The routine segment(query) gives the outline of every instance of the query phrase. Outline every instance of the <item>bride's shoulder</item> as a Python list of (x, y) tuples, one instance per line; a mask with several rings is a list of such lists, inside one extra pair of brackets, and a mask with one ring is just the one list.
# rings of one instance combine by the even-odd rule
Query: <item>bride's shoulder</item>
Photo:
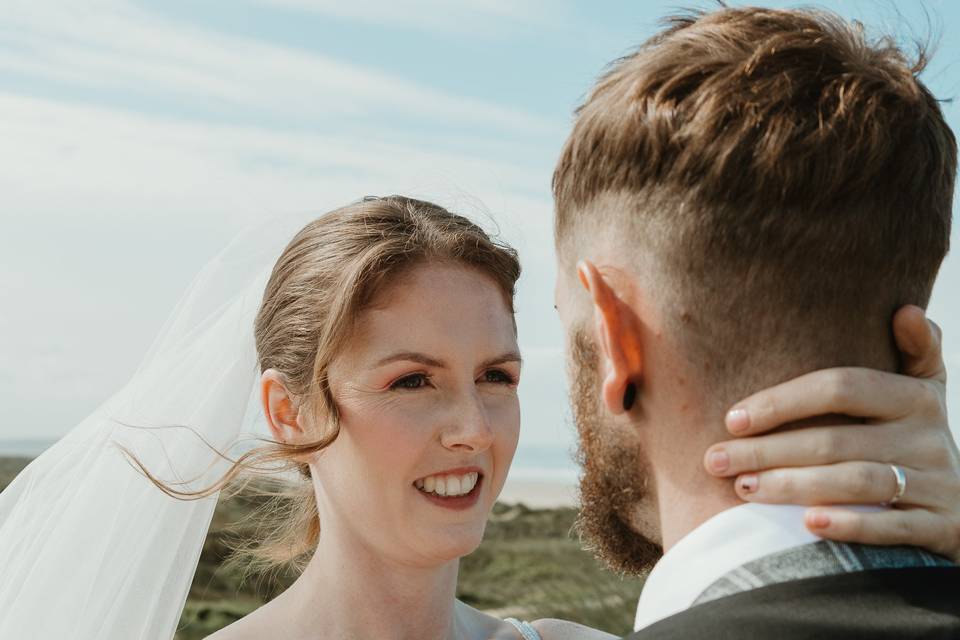
[(262, 638), (262, 630), (259, 631), (247, 622), (245, 624), (246, 617), (229, 625), (204, 638), (204, 640), (254, 640), (258, 638)]
[(531, 626), (536, 630), (543, 640), (609, 640), (619, 637), (608, 633), (570, 621), (548, 618), (532, 621)]
[[(541, 619), (529, 624), (531, 625), (541, 640), (615, 640), (618, 636), (612, 635), (596, 629), (572, 622), (558, 619)], [(512, 624), (504, 620), (484, 615), (487, 624), (483, 630), (477, 637), (482, 637), (488, 640), (517, 640), (527, 637)]]
[[(469, 627), (474, 630), (473, 636), (485, 638), (489, 640), (518, 640), (522, 636), (515, 626), (503, 620), (480, 611), (458, 600), (457, 605), (463, 618), (469, 621)], [(610, 640), (618, 637), (580, 624), (563, 620), (546, 618), (537, 620), (531, 624), (542, 640)]]
[(276, 630), (275, 626), (271, 625), (268, 619), (266, 606), (262, 606), (238, 620), (208, 636), (203, 640), (259, 640), (270, 635), (272, 631)]

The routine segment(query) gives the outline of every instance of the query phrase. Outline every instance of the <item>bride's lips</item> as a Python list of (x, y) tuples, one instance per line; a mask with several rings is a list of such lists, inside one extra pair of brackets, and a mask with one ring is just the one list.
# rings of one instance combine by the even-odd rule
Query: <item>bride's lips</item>
[[(479, 467), (461, 467), (432, 474), (416, 480), (413, 487), (416, 492), (434, 505), (453, 510), (466, 510), (474, 506), (478, 501), (484, 476)], [(463, 489), (472, 484), (468, 492), (461, 493)], [(454, 493), (458, 495), (440, 495), (445, 493)]]

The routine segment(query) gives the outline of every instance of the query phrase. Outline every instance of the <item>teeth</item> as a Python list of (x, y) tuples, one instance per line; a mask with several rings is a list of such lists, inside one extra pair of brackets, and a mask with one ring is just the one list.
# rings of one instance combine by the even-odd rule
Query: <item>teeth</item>
[(479, 479), (479, 472), (472, 472), (458, 476), (454, 475), (438, 476), (431, 476), (415, 481), (415, 486), (422, 491), (429, 493), (434, 493), (441, 496), (459, 496), (464, 495), (472, 491), (475, 487)]
[(455, 476), (446, 476), (446, 483), (447, 495), (455, 496), (461, 494), (461, 482), (459, 477)]

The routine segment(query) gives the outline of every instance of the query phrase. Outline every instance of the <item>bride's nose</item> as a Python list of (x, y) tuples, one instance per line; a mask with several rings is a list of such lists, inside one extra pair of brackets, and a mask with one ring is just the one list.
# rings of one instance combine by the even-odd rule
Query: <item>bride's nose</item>
[(448, 449), (469, 452), (478, 452), (483, 451), (490, 447), (493, 441), (494, 434), (488, 419), (487, 412), (481, 397), (478, 393), (474, 392), (464, 396), (451, 413), (447, 425), (442, 431), (440, 436), (442, 445)]

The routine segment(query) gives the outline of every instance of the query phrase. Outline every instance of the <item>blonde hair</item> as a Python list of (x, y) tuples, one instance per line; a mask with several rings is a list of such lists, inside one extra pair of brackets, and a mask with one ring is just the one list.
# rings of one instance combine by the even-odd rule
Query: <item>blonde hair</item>
[[(331, 363), (350, 338), (354, 321), (375, 296), (402, 272), (426, 261), (447, 261), (468, 265), (493, 278), (502, 291), (511, 314), (520, 265), (515, 249), (493, 238), (468, 219), (428, 202), (400, 196), (369, 197), (318, 217), (298, 232), (285, 248), (273, 268), (253, 327), (260, 370), (274, 369), (281, 373), (288, 391), (301, 399), (301, 405), (310, 415), (322, 417), (326, 432), (316, 441), (298, 446), (260, 438), (265, 443), (240, 456), (217, 482), (202, 491), (181, 491), (157, 479), (127, 450), (126, 455), (157, 486), (170, 496), (185, 500), (204, 498), (225, 488), (224, 497), (242, 494), (262, 498), (249, 518), (254, 534), (230, 540), (231, 552), (227, 562), (242, 567), (244, 577), (287, 567), (300, 573), (319, 541), (320, 523), (314, 492), (308, 464), (297, 460), (327, 448), (339, 434), (338, 410), (330, 389), (327, 372)], [(277, 473), (296, 469), (302, 479), (293, 483), (276, 478)]]

